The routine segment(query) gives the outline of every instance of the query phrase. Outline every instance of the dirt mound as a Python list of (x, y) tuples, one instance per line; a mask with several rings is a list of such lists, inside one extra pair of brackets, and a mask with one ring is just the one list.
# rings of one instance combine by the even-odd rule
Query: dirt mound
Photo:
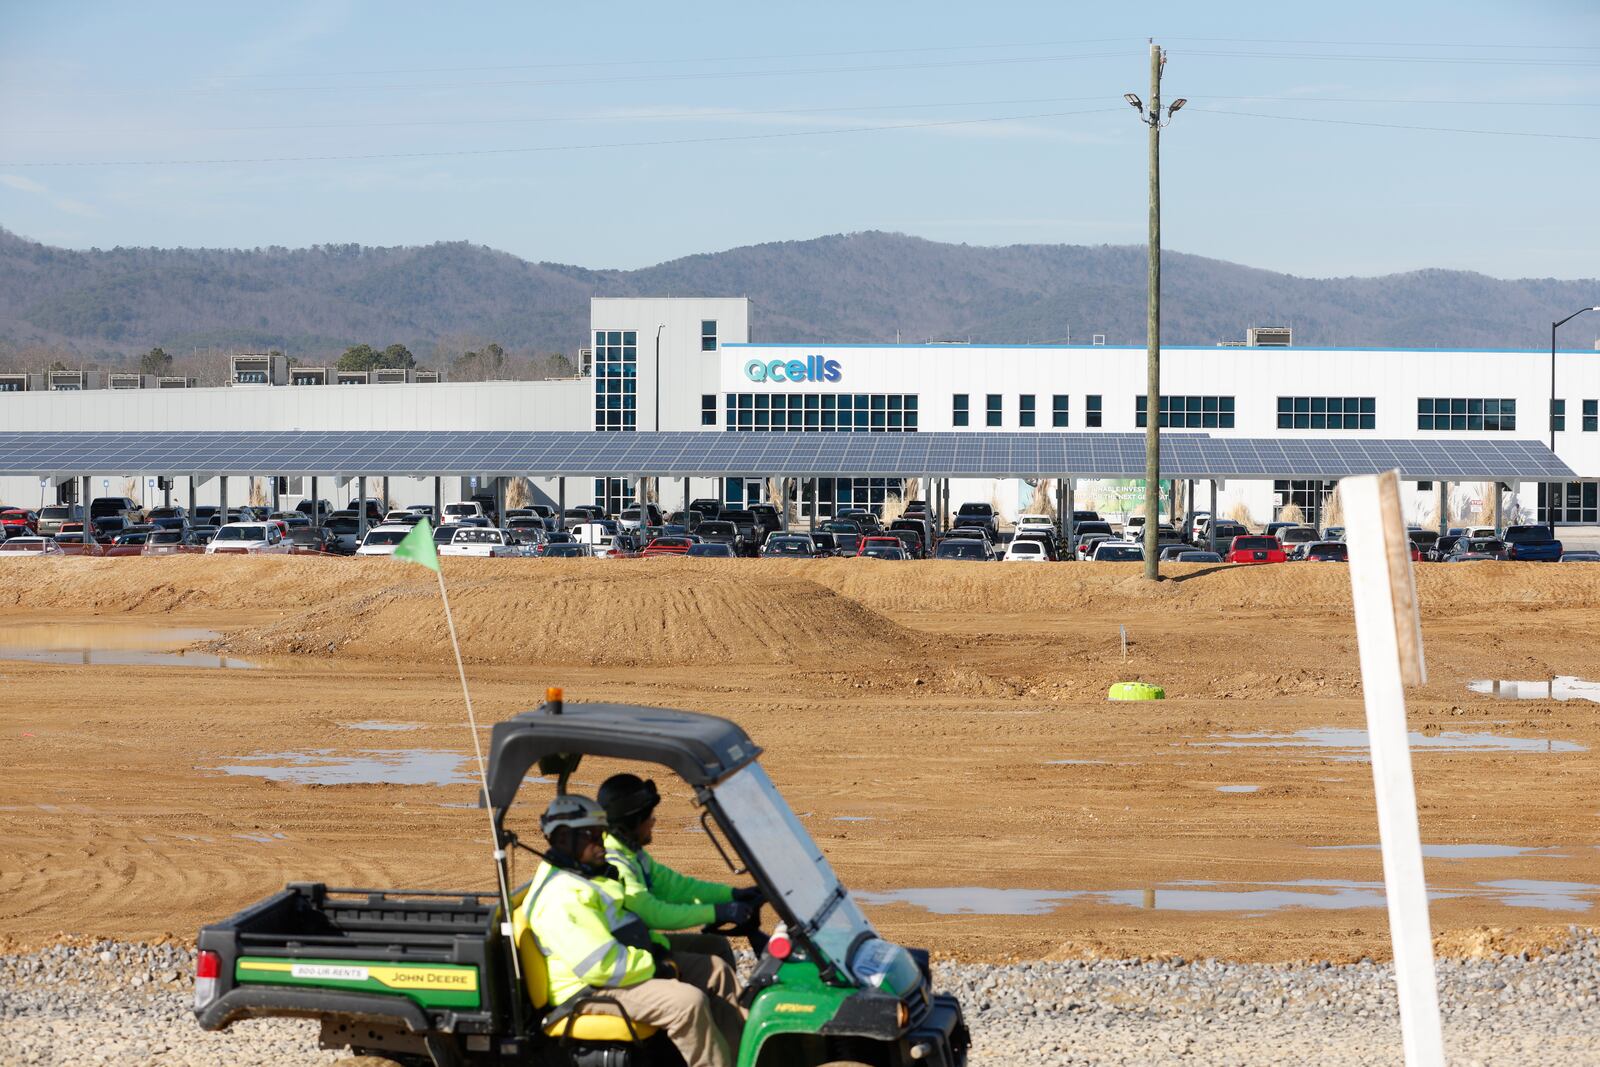
[[(823, 658), (884, 663), (925, 656), (931, 642), (819, 584), (767, 568), (736, 564), (738, 572), (685, 560), (586, 561), (573, 568), (568, 561), (485, 561), (449, 568), (452, 606), (464, 656), (473, 662), (665, 667), (749, 663), (816, 665)], [(435, 581), (427, 572), (382, 561), (351, 561), (385, 584), (354, 589), (342, 581), (313, 607), (265, 625), (231, 632), (218, 646), (237, 654), (311, 654), (443, 663), (451, 654)]]

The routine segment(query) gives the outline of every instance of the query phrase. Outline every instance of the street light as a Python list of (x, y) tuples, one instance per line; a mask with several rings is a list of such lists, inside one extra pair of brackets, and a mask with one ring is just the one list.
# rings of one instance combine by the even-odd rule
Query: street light
[(1600, 311), (1600, 306), (1593, 306), (1579, 309), (1566, 317), (1551, 324), (1551, 386), (1549, 414), (1550, 451), (1555, 452), (1555, 425), (1556, 375), (1556, 334), (1557, 328), (1579, 315), (1589, 311)]

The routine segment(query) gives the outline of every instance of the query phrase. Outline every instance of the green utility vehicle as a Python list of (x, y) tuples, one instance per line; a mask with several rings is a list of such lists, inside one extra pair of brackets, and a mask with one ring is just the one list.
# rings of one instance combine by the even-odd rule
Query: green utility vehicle
[[(321, 1045), (413, 1065), (537, 1065), (541, 1067), (663, 1067), (683, 1063), (665, 1033), (622, 1016), (585, 1012), (584, 999), (551, 1006), (543, 955), (519, 915), (524, 886), (509, 892), (502, 859), (500, 892), (428, 892), (332, 889), (319, 884), (297, 884), (199, 932), (195, 1012), (202, 1028), (221, 1031), (240, 1019), (286, 1015), (321, 1019)], [(927, 953), (881, 940), (757, 761), (762, 750), (735, 724), (714, 716), (655, 708), (602, 704), (563, 706), (555, 690), (546, 704), (493, 727), (486, 796), (502, 853), (517, 843), (504, 821), (529, 770), (557, 778), (560, 793), (585, 755), (663, 764), (692, 786), (707, 838), (736, 873), (753, 876), (781, 922), (770, 938), (744, 930), (762, 950), (742, 996), (749, 1015), (737, 1061), (741, 1067), (964, 1065), (970, 1040), (958, 1000), (932, 991)], [(508, 895), (515, 922), (504, 924), (502, 900)]]

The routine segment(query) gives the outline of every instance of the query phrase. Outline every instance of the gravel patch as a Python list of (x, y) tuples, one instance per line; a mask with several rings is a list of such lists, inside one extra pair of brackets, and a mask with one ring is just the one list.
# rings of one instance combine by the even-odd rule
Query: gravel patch
[[(1320, 1065), (1399, 1065), (1403, 1061), (1391, 968), (1385, 964), (1251, 964), (1175, 959), (936, 965), (937, 985), (960, 996), (975, 1037), (972, 1066), (1022, 1065), (1273, 1064), (1297, 1060)], [(297, 1020), (253, 1020), (216, 1035), (199, 1031), (191, 1013), (193, 954), (185, 948), (104, 942), (84, 947), (57, 946), (28, 954), (0, 955), (0, 1061), (7, 1065), (227, 1065), (231, 1067), (330, 1064), (339, 1054), (316, 1049), (316, 1023)], [(1448, 1062), (1464, 1065), (1566, 1065), (1600, 1063), (1600, 937), (1576, 933), (1571, 945), (1533, 960), (1523, 955), (1438, 963)]]

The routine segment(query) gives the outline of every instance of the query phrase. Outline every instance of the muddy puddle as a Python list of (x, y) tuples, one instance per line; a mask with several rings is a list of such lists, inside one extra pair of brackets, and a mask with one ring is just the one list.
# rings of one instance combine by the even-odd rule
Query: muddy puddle
[(373, 720), (358, 722), (346, 722), (339, 724), (346, 729), (366, 731), (389, 732), (402, 732), (420, 729), (423, 724), (411, 722), (398, 722)]
[[(1425, 844), (1421, 846), (1423, 858), (1462, 859), (1508, 858), (1531, 855), (1553, 858), (1571, 858), (1553, 848), (1479, 843), (1451, 844)], [(1380, 845), (1376, 843), (1326, 846), (1311, 846), (1312, 851), (1380, 851)]]
[(1557, 676), (1548, 680), (1504, 680), (1486, 679), (1469, 682), (1467, 687), (1470, 692), (1492, 696), (1503, 699), (1522, 700), (1536, 700), (1540, 699), (1560, 701), (1582, 700), (1600, 703), (1600, 683), (1572, 676)]
[(470, 783), (475, 780), (468, 756), (441, 750), (401, 750), (385, 749), (363, 750), (353, 753), (337, 753), (333, 748), (293, 752), (264, 753), (232, 758), (232, 762), (205, 768), (236, 776), (253, 776), (275, 781), (309, 785), (389, 784), (438, 786)]
[(256, 669), (257, 665), (249, 661), (205, 652), (187, 650), (187, 646), (219, 638), (218, 632), (203, 629), (143, 625), (115, 622), (85, 624), (28, 624), (0, 627), (0, 660), (76, 665), (163, 666), (211, 669)]
[(1256, 793), (1260, 787), (1256, 785), (1238, 784), (1232, 785), (1224, 785), (1216, 787), (1216, 791), (1221, 793), (1242, 794)]
[[(1242, 733), (1212, 736), (1217, 739), (1193, 742), (1195, 747), (1225, 749), (1254, 749), (1267, 748), (1313, 750), (1327, 758), (1342, 762), (1364, 762), (1370, 760), (1370, 745), (1367, 730), (1342, 727), (1321, 727), (1300, 730), (1292, 734), (1258, 733)], [(1520, 753), (1561, 753), (1586, 751), (1586, 746), (1567, 740), (1517, 737), (1491, 733), (1452, 731), (1429, 733), (1412, 731), (1407, 734), (1410, 748), (1446, 752)]]
[[(1250, 918), (1290, 909), (1343, 910), (1386, 907), (1383, 883), (1307, 879), (1280, 883), (1247, 883), (1240, 885), (1202, 881), (1171, 883), (1151, 888), (1070, 891), (975, 887), (923, 888), (852, 892), (856, 899), (866, 905), (908, 904), (939, 915), (1044, 915), (1073, 904), (1187, 912), (1239, 912)], [(1507, 906), (1555, 911), (1586, 912), (1600, 902), (1600, 884), (1513, 879), (1464, 886), (1430, 888), (1429, 899), (1442, 901), (1469, 897), (1490, 900)]]

